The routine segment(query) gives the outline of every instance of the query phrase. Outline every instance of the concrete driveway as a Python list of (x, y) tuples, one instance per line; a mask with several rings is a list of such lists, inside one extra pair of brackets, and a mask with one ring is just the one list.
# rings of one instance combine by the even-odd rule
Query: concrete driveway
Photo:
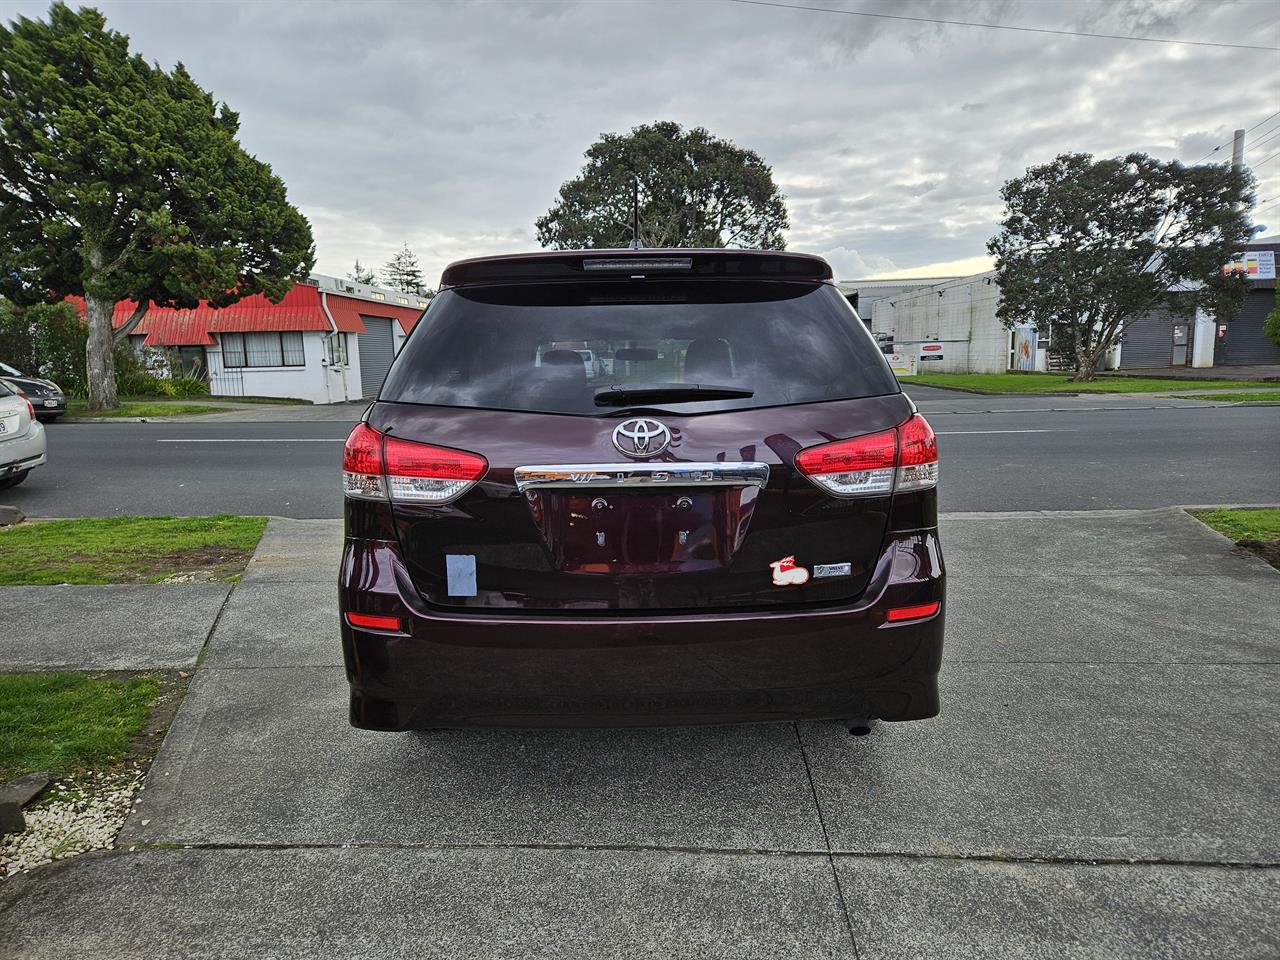
[(624, 731), (477, 731), (380, 736), (347, 727), (333, 584), (342, 527), (331, 521), (273, 521), (250, 568), (225, 604), (198, 674), (115, 852), (76, 858), (0, 887), (0, 955), (19, 957), (697, 957), (754, 958), (1273, 957), (1280, 953), (1280, 802), (1275, 773), (1280, 761), (1280, 575), (1177, 510), (1138, 512), (963, 514), (943, 518), (951, 587), (941, 718), (881, 728), (862, 740), (829, 723)]

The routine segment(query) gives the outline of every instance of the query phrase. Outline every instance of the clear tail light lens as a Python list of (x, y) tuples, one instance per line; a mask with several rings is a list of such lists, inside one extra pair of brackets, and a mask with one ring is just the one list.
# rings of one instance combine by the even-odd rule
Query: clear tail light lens
[(468, 452), (387, 436), (361, 423), (351, 433), (344, 448), (343, 479), (344, 495), (358, 499), (387, 500), (398, 502), (445, 503), (461, 495), (484, 475), (488, 466), (484, 457)]
[(808, 448), (795, 455), (796, 468), (824, 490), (838, 497), (867, 496), (926, 489), (937, 485), (938, 463), (936, 438), (926, 419), (916, 414), (893, 429)]

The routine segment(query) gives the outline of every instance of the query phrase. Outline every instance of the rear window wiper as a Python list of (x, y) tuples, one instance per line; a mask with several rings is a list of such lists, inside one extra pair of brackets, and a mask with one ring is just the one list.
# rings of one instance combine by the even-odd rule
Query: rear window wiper
[(744, 399), (754, 396), (754, 390), (724, 385), (685, 383), (655, 383), (651, 384), (617, 384), (598, 390), (594, 394), (594, 403), (598, 406), (621, 406), (635, 404), (708, 400)]

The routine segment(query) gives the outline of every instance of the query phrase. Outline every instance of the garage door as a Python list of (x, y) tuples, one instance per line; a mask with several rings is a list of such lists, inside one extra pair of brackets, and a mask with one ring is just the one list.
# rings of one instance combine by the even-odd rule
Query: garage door
[(1247, 297), (1238, 316), (1226, 325), (1226, 333), (1220, 354), (1215, 359), (1215, 363), (1229, 365), (1262, 364), (1280, 364), (1280, 349), (1263, 334), (1263, 324), (1266, 316), (1276, 306), (1275, 290), (1252, 289)]
[(1193, 318), (1188, 316), (1174, 316), (1170, 311), (1162, 309), (1149, 312), (1132, 322), (1126, 329), (1123, 337), (1120, 364), (1120, 368), (1137, 368), (1168, 367), (1174, 364), (1174, 324), (1183, 326), (1183, 343), (1179, 344), (1178, 366), (1187, 366), (1191, 352), (1191, 335), (1194, 328)]
[(394, 359), (394, 337), (392, 325), (393, 321), (389, 319), (362, 317), (367, 331), (357, 335), (359, 352), (362, 392), (364, 397), (374, 397), (378, 393)]

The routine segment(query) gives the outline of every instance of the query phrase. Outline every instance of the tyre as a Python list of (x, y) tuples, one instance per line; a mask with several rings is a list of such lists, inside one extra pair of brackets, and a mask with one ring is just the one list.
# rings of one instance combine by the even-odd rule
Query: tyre
[(38, 416), (37, 419), (42, 423), (54, 423), (62, 414), (56, 414), (54, 415)]
[(0, 490), (6, 489), (17, 486), (25, 480), (30, 471), (26, 470), (8, 477), (0, 479)]

